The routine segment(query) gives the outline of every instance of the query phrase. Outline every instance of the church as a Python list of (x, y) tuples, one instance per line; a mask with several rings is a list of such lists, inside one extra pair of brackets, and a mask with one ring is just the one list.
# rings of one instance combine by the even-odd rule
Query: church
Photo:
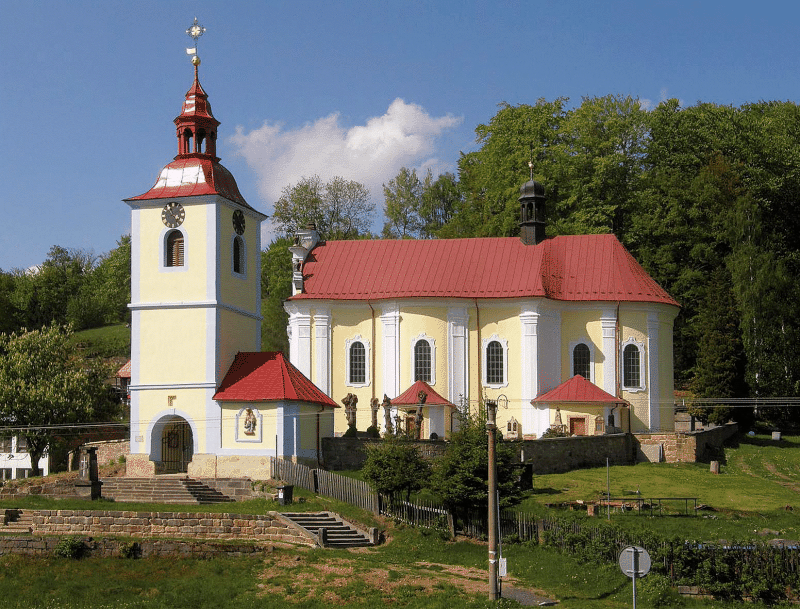
[[(322, 242), (312, 226), (297, 233), (293, 251), (293, 296), (284, 304), (289, 316), (290, 361), (325, 393), (338, 399), (351, 394), (357, 397), (356, 428), (362, 431), (370, 425), (370, 404), (408, 394), (408, 389), (421, 380), (450, 407), (429, 405), (423, 398), (417, 408), (407, 400), (386, 417), (385, 430), (389, 425), (422, 438), (447, 438), (456, 425), (459, 412), (475, 412), (487, 399), (498, 401), (497, 422), (506, 437), (536, 439), (554, 426), (569, 435), (590, 435), (616, 431), (673, 430), (673, 323), (680, 306), (642, 268), (611, 233), (545, 238), (545, 187), (532, 179), (520, 188), (520, 237), (429, 240), (362, 240)], [(338, 436), (347, 429), (348, 419), (337, 411), (334, 428)]]
[(280, 353), (261, 353), (261, 249), (260, 224), (267, 217), (249, 205), (240, 193), (235, 180), (216, 155), (218, 124), (199, 79), (199, 57), (193, 56), (194, 82), (187, 92), (179, 115), (175, 120), (178, 155), (162, 169), (152, 189), (124, 201), (131, 207), (131, 309), (130, 452), (127, 462), (128, 477), (146, 477), (161, 473), (186, 473), (195, 477), (238, 477), (269, 478), (269, 456), (317, 463), (321, 438), (333, 434), (333, 410), (339, 406), (306, 378)]
[(193, 477), (269, 477), (270, 456), (316, 465), (322, 461), (320, 439), (374, 426), (428, 438), (449, 438), (462, 413), (477, 411), (487, 399), (499, 402), (498, 422), (508, 438), (535, 439), (553, 427), (574, 435), (673, 429), (672, 327), (679, 305), (647, 274), (612, 234), (545, 237), (545, 188), (532, 179), (520, 188), (520, 238), (322, 241), (312, 225), (298, 233), (291, 249), (293, 294), (286, 303), (290, 354), (261, 352), (261, 224), (267, 217), (249, 205), (216, 154), (218, 122), (199, 80), (199, 57), (193, 56), (194, 80), (174, 121), (178, 152), (147, 192), (124, 200), (131, 210), (131, 290), (130, 449), (127, 476), (144, 477), (162, 473), (185, 473)]

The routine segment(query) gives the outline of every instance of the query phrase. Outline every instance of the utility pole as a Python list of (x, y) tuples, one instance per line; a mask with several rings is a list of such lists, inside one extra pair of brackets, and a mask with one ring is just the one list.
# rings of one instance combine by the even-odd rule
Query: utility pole
[(498, 508), (496, 454), (496, 421), (497, 403), (493, 400), (486, 400), (487, 414), (486, 426), (488, 438), (488, 542), (489, 572), (489, 599), (496, 602), (500, 597), (498, 570)]

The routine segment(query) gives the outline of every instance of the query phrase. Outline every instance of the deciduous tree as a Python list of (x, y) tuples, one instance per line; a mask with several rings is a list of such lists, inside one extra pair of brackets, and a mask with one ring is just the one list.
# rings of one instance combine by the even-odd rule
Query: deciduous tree
[(54, 324), (41, 329), (0, 335), (0, 425), (15, 428), (17, 433), (26, 439), (31, 459), (33, 476), (39, 475), (39, 460), (55, 437), (65, 432), (56, 426), (77, 426), (100, 420), (108, 420), (118, 406), (113, 399), (110, 387), (104, 383), (104, 375), (89, 362), (83, 360), (75, 354), (70, 342), (71, 331)]

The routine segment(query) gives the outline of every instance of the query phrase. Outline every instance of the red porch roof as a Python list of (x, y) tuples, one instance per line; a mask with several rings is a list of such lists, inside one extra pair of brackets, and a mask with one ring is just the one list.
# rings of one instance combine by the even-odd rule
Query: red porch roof
[(319, 389), (279, 352), (239, 352), (213, 398), (219, 401), (243, 401), (254, 402), (288, 400), (305, 402), (339, 408), (337, 404)]
[(131, 364), (132, 360), (129, 359), (116, 373), (116, 377), (121, 378), (126, 378), (131, 379)]
[(391, 400), (393, 406), (415, 406), (419, 404), (419, 398), (418, 396), (420, 391), (424, 392), (427, 396), (425, 405), (446, 405), (454, 408), (453, 404), (441, 396), (424, 381), (417, 381), (399, 396)]
[(532, 402), (559, 402), (613, 404), (630, 404), (625, 400), (612, 395), (604, 391), (580, 375), (575, 375), (570, 379), (548, 392), (532, 400)]
[(570, 301), (617, 301), (652, 302), (680, 306), (643, 269), (612, 234), (554, 237), (536, 245), (525, 245), (519, 238), (488, 238), (421, 240), (373, 240), (333, 241), (322, 243), (311, 251), (304, 265), (304, 292), (290, 299), (374, 300), (417, 297), (494, 298), (540, 297)]

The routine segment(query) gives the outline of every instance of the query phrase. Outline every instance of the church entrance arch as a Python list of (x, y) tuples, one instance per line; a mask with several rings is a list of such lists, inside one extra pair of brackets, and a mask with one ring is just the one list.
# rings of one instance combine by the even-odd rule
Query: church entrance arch
[(191, 427), (186, 419), (175, 415), (162, 418), (154, 427), (152, 447), (161, 454), (154, 454), (153, 459), (156, 463), (156, 473), (186, 473), (188, 469), (188, 463), (192, 461), (194, 449), (193, 433)]

